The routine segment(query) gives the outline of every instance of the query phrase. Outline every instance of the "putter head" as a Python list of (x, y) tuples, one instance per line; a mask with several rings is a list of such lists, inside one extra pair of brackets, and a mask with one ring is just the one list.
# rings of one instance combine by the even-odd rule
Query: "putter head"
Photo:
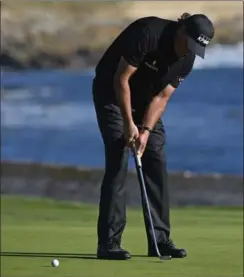
[(169, 254), (168, 256), (160, 256), (160, 260), (164, 261), (169, 260), (173, 259), (172, 258)]

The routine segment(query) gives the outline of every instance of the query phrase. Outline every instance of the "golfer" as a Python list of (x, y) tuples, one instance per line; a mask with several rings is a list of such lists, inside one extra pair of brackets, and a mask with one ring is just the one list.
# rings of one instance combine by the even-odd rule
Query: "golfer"
[[(101, 185), (101, 189), (98, 224), (98, 238), (97, 259), (114, 259), (123, 260), (131, 258), (131, 254), (121, 247), (121, 239), (126, 223), (126, 214), (125, 181), (128, 165), (128, 159), (130, 148), (134, 142), (138, 153), (141, 157), (144, 174), (158, 246), (162, 256), (170, 255), (174, 258), (182, 258), (187, 255), (186, 250), (177, 248), (171, 239), (170, 232), (169, 199), (167, 177), (166, 159), (164, 154), (165, 136), (164, 127), (161, 118), (171, 97), (179, 85), (192, 70), (196, 54), (204, 59), (205, 49), (214, 35), (214, 28), (208, 17), (202, 14), (189, 15), (185, 13), (176, 21), (168, 20), (156, 17), (147, 17), (138, 19), (129, 25), (114, 41), (104, 54), (97, 65), (93, 82), (93, 97), (99, 129), (104, 143), (105, 153), (105, 174)], [(153, 242), (148, 215), (145, 208), (143, 207), (148, 249), (148, 256), (157, 256)]]

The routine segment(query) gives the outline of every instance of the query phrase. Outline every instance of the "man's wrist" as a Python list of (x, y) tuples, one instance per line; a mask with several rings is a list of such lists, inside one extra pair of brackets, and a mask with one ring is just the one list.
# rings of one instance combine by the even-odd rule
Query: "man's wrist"
[(134, 124), (134, 122), (132, 118), (131, 119), (127, 118), (125, 120), (125, 117), (123, 121), (125, 126), (130, 126)]
[(145, 125), (141, 125), (143, 126), (140, 126), (140, 131), (142, 132), (146, 132), (151, 133), (152, 132), (152, 128), (149, 127)]

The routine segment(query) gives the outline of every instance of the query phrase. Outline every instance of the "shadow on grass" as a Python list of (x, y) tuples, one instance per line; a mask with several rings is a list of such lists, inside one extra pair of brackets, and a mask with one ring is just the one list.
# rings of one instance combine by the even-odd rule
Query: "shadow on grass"
[(2, 252), (1, 251), (0, 256), (17, 257), (43, 257), (62, 258), (68, 258), (85, 259), (96, 259), (96, 255), (94, 254), (70, 253), (56, 253), (30, 252)]
[[(36, 252), (0, 252), (0, 256), (17, 257), (39, 257), (64, 258), (83, 259), (89, 259), (87, 260), (97, 259), (95, 254), (76, 253), (50, 253), (40, 252), (42, 253)], [(133, 255), (133, 257), (139, 257), (143, 258), (144, 257), (148, 257), (145, 255)]]

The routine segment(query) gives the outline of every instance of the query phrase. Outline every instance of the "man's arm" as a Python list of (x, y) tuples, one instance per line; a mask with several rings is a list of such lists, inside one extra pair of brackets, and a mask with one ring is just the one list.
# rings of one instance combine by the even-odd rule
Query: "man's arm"
[(189, 75), (192, 70), (195, 59), (196, 58), (193, 54), (184, 66), (181, 73), (174, 79), (169, 81), (168, 85), (155, 96), (151, 102), (148, 108), (144, 117), (143, 124), (145, 126), (151, 129), (155, 126), (156, 122), (158, 121), (165, 110), (166, 107), (169, 100), (174, 92), (179, 86), (185, 78)]
[(122, 57), (119, 63), (119, 65), (114, 77), (114, 88), (116, 92), (117, 101), (118, 101), (123, 119), (126, 124), (131, 124), (129, 123), (133, 122), (132, 116), (131, 103), (131, 96), (130, 91), (129, 80), (130, 78), (137, 69), (137, 67), (135, 67), (127, 63), (123, 57)]
[(155, 96), (149, 105), (149, 106), (144, 116), (143, 122), (143, 126), (145, 126), (148, 128), (153, 129), (157, 121), (158, 121), (165, 110), (168, 102), (176, 89), (176, 88), (171, 85), (168, 85), (158, 94)]
[(118, 67), (116, 72), (114, 76), (114, 88), (116, 92), (117, 99), (120, 107), (122, 116), (125, 124), (133, 123), (131, 105), (131, 95), (129, 83), (129, 80), (135, 72), (143, 60), (144, 57), (148, 51), (148, 30), (146, 26), (139, 26), (135, 25), (135, 27), (131, 29), (127, 35), (126, 39), (124, 42), (124, 47)]

